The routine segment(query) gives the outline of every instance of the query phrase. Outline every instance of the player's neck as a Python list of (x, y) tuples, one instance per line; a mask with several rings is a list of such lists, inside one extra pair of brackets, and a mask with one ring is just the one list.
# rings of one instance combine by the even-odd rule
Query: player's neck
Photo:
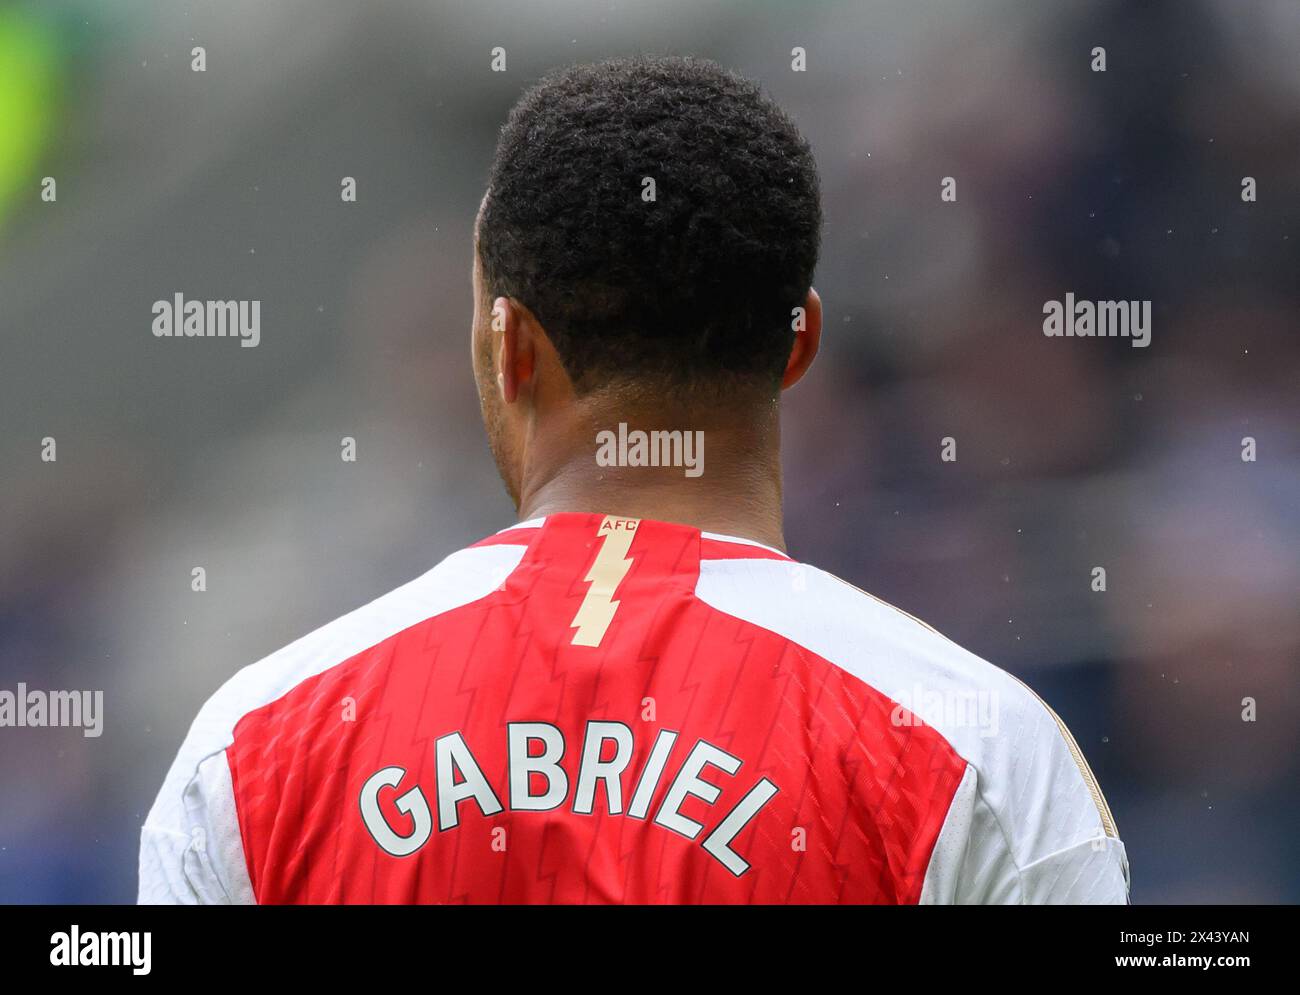
[[(535, 446), (520, 488), (519, 514), (522, 521), (562, 512), (599, 513), (685, 524), (703, 531), (746, 538), (784, 551), (777, 411), (774, 407), (754, 418), (736, 419), (691, 430), (672, 430), (662, 427), (662, 419), (639, 430), (636, 421), (587, 417), (559, 432), (544, 433), (552, 445)], [(674, 435), (652, 435), (656, 429)]]

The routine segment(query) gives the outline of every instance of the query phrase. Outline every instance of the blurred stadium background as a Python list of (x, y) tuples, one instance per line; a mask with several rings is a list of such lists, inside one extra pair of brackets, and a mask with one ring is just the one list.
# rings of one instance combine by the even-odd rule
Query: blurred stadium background
[[(106, 731), (0, 729), (0, 902), (134, 901), (138, 827), (198, 706), (233, 671), (425, 570), (446, 554), (513, 520), (483, 441), (468, 365), (470, 232), (498, 126), (525, 84), (556, 65), (637, 51), (703, 54), (759, 80), (797, 119), (821, 163), (827, 224), (817, 285), (828, 309), (822, 360), (786, 401), (787, 535), (792, 553), (874, 592), (1024, 679), (1056, 706), (1097, 770), (1131, 855), (1134, 902), (1300, 901), (1296, 743), (1300, 736), (1300, 456), (1296, 434), (1300, 380), (1300, 5), (1293, 0), (1226, 2), (790, 2), (558, 2), (49, 0), (0, 6), (0, 686), (105, 690)], [(150, 303), (175, 294), (262, 300), (262, 344), (153, 338)], [(1095, 299), (1152, 299), (1154, 342), (1045, 339), (1040, 307), (1068, 291)], [(939, 439), (958, 437), (958, 463), (939, 462)], [(940, 179), (957, 177), (959, 202), (940, 203)], [(340, 202), (341, 177), (358, 178), (358, 203)], [(342, 436), (358, 439), (358, 463), (339, 460)], [(57, 438), (58, 463), (39, 461), (42, 437)], [(508, 72), (488, 71), (493, 46), (506, 48)], [(1240, 201), (1245, 175), (1258, 179), (1259, 203)], [(808, 72), (789, 70), (794, 45), (808, 49)], [(1107, 48), (1108, 71), (1089, 71), (1092, 47)], [(39, 200), (43, 176), (57, 178), (57, 203)], [(207, 72), (190, 71), (192, 46), (207, 48)], [(1106, 594), (1088, 586), (1095, 565), (1109, 570)], [(1240, 460), (1244, 435), (1258, 439), (1258, 462)], [(190, 569), (207, 568), (207, 593), (191, 591)], [(1258, 700), (1258, 722), (1242, 722), (1242, 698)]]

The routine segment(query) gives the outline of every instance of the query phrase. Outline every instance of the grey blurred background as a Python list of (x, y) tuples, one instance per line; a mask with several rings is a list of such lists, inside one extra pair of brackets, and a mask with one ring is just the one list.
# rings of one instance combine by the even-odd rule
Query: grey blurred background
[[(446, 554), (513, 520), (484, 443), (468, 366), (470, 232), (499, 125), (523, 86), (557, 65), (640, 51), (705, 55), (758, 80), (794, 115), (820, 160), (827, 222), (817, 285), (827, 309), (823, 356), (786, 405), (787, 536), (792, 552), (896, 604), (1032, 684), (1070, 724), (1105, 789), (1132, 860), (1134, 902), (1300, 901), (1297, 783), (1300, 541), (1300, 318), (1300, 5), (1293, 0), (1225, 2), (863, 2), (264, 0), (51, 0), (0, 7), (0, 687), (103, 689), (107, 716), (101, 739), (70, 729), (0, 729), (0, 902), (134, 900), (138, 827), (199, 704), (236, 669), (426, 570)], [(262, 344), (154, 338), (151, 303), (175, 295), (262, 300)], [(1153, 344), (1043, 337), (1041, 305), (1069, 291), (1091, 299), (1152, 299)], [(940, 438), (958, 438), (958, 462), (939, 462)], [(357, 177), (358, 203), (340, 201), (341, 177)], [(940, 202), (941, 177), (957, 178), (958, 202)], [(1257, 178), (1259, 202), (1241, 202), (1241, 177)], [(358, 462), (340, 461), (341, 437), (357, 438)], [(508, 72), (489, 71), (492, 47), (506, 49)], [(1108, 591), (1090, 590), (1092, 567), (1107, 567)], [(43, 437), (57, 438), (58, 462), (40, 461)], [(207, 72), (190, 71), (192, 46), (206, 48)], [(808, 71), (791, 72), (793, 46), (807, 48)], [(1241, 438), (1257, 438), (1258, 461), (1241, 461)], [(1108, 71), (1089, 70), (1093, 47), (1106, 47)], [(57, 202), (40, 201), (43, 176), (57, 179)], [(193, 567), (207, 569), (207, 592), (191, 591)], [(1244, 697), (1257, 699), (1258, 722), (1242, 722)]]

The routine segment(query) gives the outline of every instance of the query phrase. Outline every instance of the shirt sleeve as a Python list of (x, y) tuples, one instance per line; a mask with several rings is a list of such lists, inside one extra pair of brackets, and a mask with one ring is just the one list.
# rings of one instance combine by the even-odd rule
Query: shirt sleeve
[(954, 795), (931, 857), (921, 895), (921, 904), (1127, 904), (1129, 889), (1129, 870), (1126, 852), (1100, 788), (1072, 736), (1054, 712), (1035, 697), (1023, 720), (1006, 733), (1015, 736), (1019, 748), (1004, 751), (1005, 762), (982, 770), (970, 763)]
[(227, 755), (224, 749), (203, 759), (187, 781), (175, 763), (141, 831), (138, 904), (255, 904), (242, 845)]

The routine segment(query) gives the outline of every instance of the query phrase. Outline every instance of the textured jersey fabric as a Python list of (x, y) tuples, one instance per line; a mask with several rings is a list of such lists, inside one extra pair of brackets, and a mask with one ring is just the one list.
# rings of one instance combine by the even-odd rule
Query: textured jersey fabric
[(1021, 683), (899, 611), (825, 573), (759, 544), (657, 521), (562, 513), (515, 527), (452, 555), (427, 574), (239, 672), (200, 710), (141, 832), (140, 902), (331, 903), (1119, 903), (1127, 901), (1128, 863), (1103, 797), (1077, 746), (1057, 716)]

